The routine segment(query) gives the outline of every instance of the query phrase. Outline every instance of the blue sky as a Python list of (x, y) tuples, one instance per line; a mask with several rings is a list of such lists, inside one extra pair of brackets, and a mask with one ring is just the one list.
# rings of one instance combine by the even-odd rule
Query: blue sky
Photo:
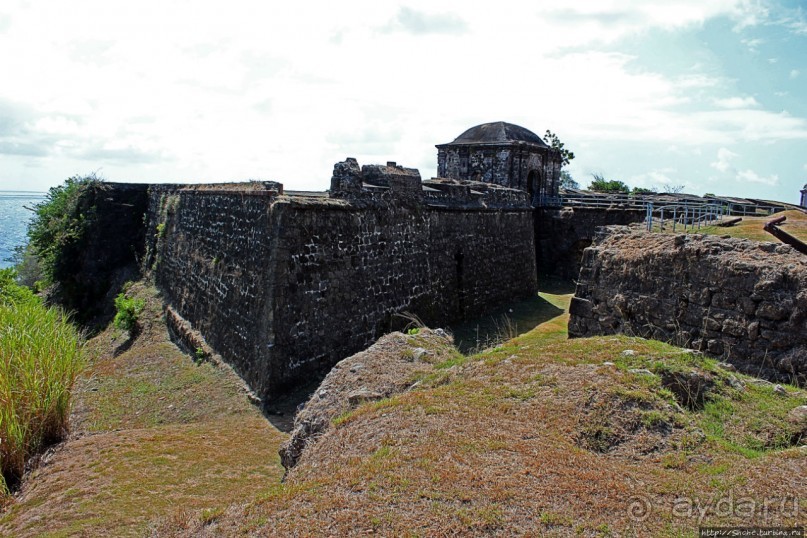
[(686, 192), (728, 194), (796, 202), (807, 175), (807, 4), (781, 0), (667, 0), (663, 3), (611, 0), (546, 3), (458, 1), (265, 3), (145, 0), (127, 3), (91, 0), (71, 2), (10, 0), (0, 6), (0, 189), (45, 190), (70, 176), (96, 171), (110, 181), (199, 182), (269, 179), (283, 182), (287, 189), (327, 189), (333, 163), (351, 155), (363, 163), (394, 161), (420, 169), (424, 178), (435, 175), (436, 144), (448, 142), (474, 124), (505, 120), (542, 134), (549, 128), (577, 154), (569, 172), (585, 187), (595, 172), (640, 187), (685, 186)]

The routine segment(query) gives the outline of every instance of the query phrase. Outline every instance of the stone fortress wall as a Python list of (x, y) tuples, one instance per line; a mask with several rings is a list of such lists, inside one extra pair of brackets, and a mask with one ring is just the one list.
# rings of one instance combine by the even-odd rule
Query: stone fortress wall
[(479, 315), (501, 303), (537, 292), (532, 210), (526, 193), (494, 185), (454, 180), (421, 180), (417, 171), (392, 164), (360, 167), (351, 159), (335, 166), (330, 195), (283, 193), (282, 185), (273, 182), (192, 186), (154, 185), (150, 187), (145, 265), (150, 267), (169, 307), (188, 322), (232, 365), (260, 397), (269, 398), (285, 388), (324, 372), (341, 359), (365, 348), (382, 335), (407, 323), (395, 315), (410, 312), (429, 324), (441, 324)]
[(592, 247), (585, 249), (577, 289), (570, 308), (569, 335), (575, 337), (622, 333), (661, 340), (696, 349), (731, 362), (748, 373), (782, 381), (804, 384), (807, 379), (807, 259), (787, 245), (705, 235), (640, 234), (619, 226), (603, 229)]
[(438, 146), (438, 173), (446, 179), (421, 180), (418, 171), (393, 164), (359, 166), (354, 158), (335, 164), (329, 193), (286, 192), (278, 182), (194, 185), (140, 185), (108, 184), (91, 195), (101, 215), (76, 274), (85, 279), (75, 285), (92, 292), (91, 302), (117, 290), (115, 270), (136, 260), (155, 278), (167, 304), (167, 319), (182, 334), (195, 329), (265, 399), (326, 372), (336, 362), (367, 347), (382, 335), (407, 323), (400, 315), (410, 312), (432, 327), (481, 315), (502, 303), (536, 293), (538, 270), (580, 280), (569, 329), (572, 336), (625, 332), (698, 347), (718, 356), (747, 359), (758, 369), (762, 363), (778, 375), (802, 375), (807, 370), (804, 271), (792, 273), (793, 260), (777, 247), (699, 237), (615, 234), (586, 250), (599, 226), (642, 221), (645, 212), (605, 208), (562, 208), (540, 204), (542, 197), (557, 198), (560, 154), (529, 130), (501, 121), (472, 127), (453, 142)]
[(541, 274), (550, 274), (572, 280), (577, 278), (580, 272), (580, 263), (585, 249), (591, 245), (598, 228), (611, 225), (626, 225), (645, 221), (647, 211), (617, 208), (609, 208), (565, 207), (561, 209), (549, 207), (536, 209), (535, 222), (535, 232), (537, 252), (537, 266)]

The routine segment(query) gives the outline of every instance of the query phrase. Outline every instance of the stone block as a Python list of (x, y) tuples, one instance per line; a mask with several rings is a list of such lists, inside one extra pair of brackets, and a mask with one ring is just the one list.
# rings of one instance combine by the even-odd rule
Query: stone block
[(759, 317), (776, 321), (787, 319), (790, 315), (791, 309), (786, 305), (763, 300), (758, 306), (756, 310), (756, 315)]
[(728, 319), (723, 322), (722, 329), (724, 333), (734, 336), (740, 337), (745, 336), (747, 330), (745, 324), (740, 321), (733, 319)]

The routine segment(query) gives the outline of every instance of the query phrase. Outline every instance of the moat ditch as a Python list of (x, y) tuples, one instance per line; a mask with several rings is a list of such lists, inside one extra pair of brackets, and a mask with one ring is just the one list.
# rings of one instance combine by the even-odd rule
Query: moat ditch
[[(520, 334), (525, 333), (567, 312), (569, 303), (574, 291), (574, 283), (557, 277), (545, 276), (539, 280), (540, 292), (533, 297), (512, 301), (492, 310), (484, 316), (447, 325), (443, 329), (453, 337), (453, 346), (464, 355), (471, 355), (494, 347)], [(328, 372), (318, 374), (312, 375), (311, 379), (288, 389), (269, 401), (262, 403), (261, 410), (268, 421), (279, 430), (288, 433), (294, 429), (295, 416), (317, 390)], [(561, 297), (560, 302), (551, 302), (542, 296), (547, 293)], [(419, 324), (417, 319), (407, 318), (409, 328), (417, 328)]]

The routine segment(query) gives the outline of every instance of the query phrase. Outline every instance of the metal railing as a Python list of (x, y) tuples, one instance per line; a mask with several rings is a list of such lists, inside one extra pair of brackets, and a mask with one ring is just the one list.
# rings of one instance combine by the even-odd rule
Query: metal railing
[(646, 204), (646, 217), (645, 222), (647, 231), (652, 231), (655, 221), (660, 231), (664, 230), (666, 216), (667, 223), (671, 223), (673, 233), (680, 226), (684, 232), (700, 230), (702, 225), (711, 224), (722, 221), (724, 217), (730, 214), (730, 208), (723, 204), (673, 204), (662, 206), (655, 206), (652, 202)]
[(609, 194), (594, 193), (590, 194), (563, 194), (556, 197), (545, 197), (552, 200), (557, 204), (566, 207), (601, 208), (636, 209), (639, 210), (643, 209), (646, 201), (643, 196), (634, 196), (626, 194)]
[(562, 191), (558, 196), (540, 195), (536, 201), (538, 207), (554, 208), (565, 207), (587, 209), (601, 209), (635, 211), (644, 211), (646, 215), (645, 221), (647, 230), (652, 230), (654, 225), (663, 230), (665, 223), (670, 223), (674, 232), (680, 227), (684, 231), (698, 230), (705, 224), (719, 221), (728, 216), (761, 216), (774, 214), (786, 208), (781, 206), (763, 204), (756, 200), (745, 200), (717, 197), (703, 197), (669, 193), (636, 194), (622, 193), (605, 193), (573, 191)]

